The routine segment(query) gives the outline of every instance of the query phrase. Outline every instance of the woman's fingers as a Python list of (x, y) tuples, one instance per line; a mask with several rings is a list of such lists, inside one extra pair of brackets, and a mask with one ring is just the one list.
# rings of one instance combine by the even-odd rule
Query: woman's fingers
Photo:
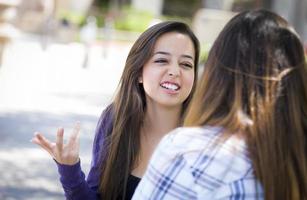
[(68, 146), (73, 145), (77, 142), (78, 142), (80, 131), (80, 122), (77, 122), (74, 127), (71, 135), (68, 142)]
[(39, 145), (40, 146), (53, 156), (53, 149), (52, 151), (54, 144), (52, 143), (42, 135), (40, 134), (42, 133), (36, 132), (35, 131), (34, 138), (33, 137), (32, 142)]
[(56, 147), (59, 153), (60, 152), (61, 152), (63, 148), (63, 140), (64, 130), (63, 128), (59, 128), (57, 131), (56, 143)]
[(32, 142), (39, 145), (49, 153), (58, 163), (72, 165), (79, 161), (79, 140), (80, 128), (80, 124), (81, 123), (77, 122), (74, 127), (71, 135), (67, 144), (64, 144), (64, 129), (60, 128), (57, 130), (56, 139), (55, 143), (51, 142), (40, 133), (36, 132), (34, 137), (32, 140)]

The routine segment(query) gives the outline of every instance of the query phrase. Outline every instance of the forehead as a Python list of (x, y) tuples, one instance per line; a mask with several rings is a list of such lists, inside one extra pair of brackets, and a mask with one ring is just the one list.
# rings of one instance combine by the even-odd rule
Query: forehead
[(154, 52), (161, 51), (170, 52), (168, 53), (182, 55), (184, 54), (187, 55), (194, 57), (195, 51), (193, 43), (191, 39), (188, 35), (176, 32), (171, 32), (163, 34), (159, 37), (155, 44), (154, 48)]

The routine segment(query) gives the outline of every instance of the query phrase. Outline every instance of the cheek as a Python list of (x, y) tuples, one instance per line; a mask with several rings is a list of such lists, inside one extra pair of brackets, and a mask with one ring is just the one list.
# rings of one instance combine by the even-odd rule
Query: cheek
[(157, 72), (156, 73), (156, 69), (155, 71), (152, 66), (148, 65), (149, 66), (144, 66), (142, 73), (142, 80), (148, 82), (152, 81), (153, 78)]
[(186, 87), (190, 92), (192, 88), (194, 83), (194, 76), (195, 78), (194, 72), (190, 73), (189, 73), (185, 75), (184, 79), (184, 83)]
[(151, 70), (145, 69), (142, 74), (142, 80), (144, 89), (147, 94), (152, 92), (151, 91), (155, 88), (153, 87), (155, 87), (157, 82), (158, 82), (156, 72), (153, 70)]

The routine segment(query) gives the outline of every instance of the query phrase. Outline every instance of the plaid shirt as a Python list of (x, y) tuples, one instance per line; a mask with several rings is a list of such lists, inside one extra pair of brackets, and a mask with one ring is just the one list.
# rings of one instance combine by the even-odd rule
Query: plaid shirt
[(262, 189), (259, 183), (254, 177), (251, 160), (249, 159), (246, 145), (244, 141), (236, 136), (231, 136), (225, 139), (222, 138), (222, 128), (204, 126), (206, 127), (184, 128), (178, 128), (163, 138), (153, 155), (147, 170), (134, 194), (133, 199), (138, 200), (148, 199), (155, 200), (165, 199), (170, 200), (187, 200), (200, 199), (204, 200), (221, 199), (237, 200), (246, 199), (263, 199)]

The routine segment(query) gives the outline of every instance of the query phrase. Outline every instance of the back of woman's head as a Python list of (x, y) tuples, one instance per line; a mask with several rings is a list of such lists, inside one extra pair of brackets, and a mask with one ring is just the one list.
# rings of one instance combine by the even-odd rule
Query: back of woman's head
[(283, 18), (271, 12), (264, 10), (255, 10), (240, 13), (230, 20), (219, 35), (210, 51), (203, 74), (185, 121), (185, 125), (212, 125), (223, 126), (228, 132), (244, 134), (248, 144), (256, 175), (264, 187), (266, 199), (306, 199), (307, 177), (306, 148), (307, 120), (307, 70), (303, 47), (298, 36)]

